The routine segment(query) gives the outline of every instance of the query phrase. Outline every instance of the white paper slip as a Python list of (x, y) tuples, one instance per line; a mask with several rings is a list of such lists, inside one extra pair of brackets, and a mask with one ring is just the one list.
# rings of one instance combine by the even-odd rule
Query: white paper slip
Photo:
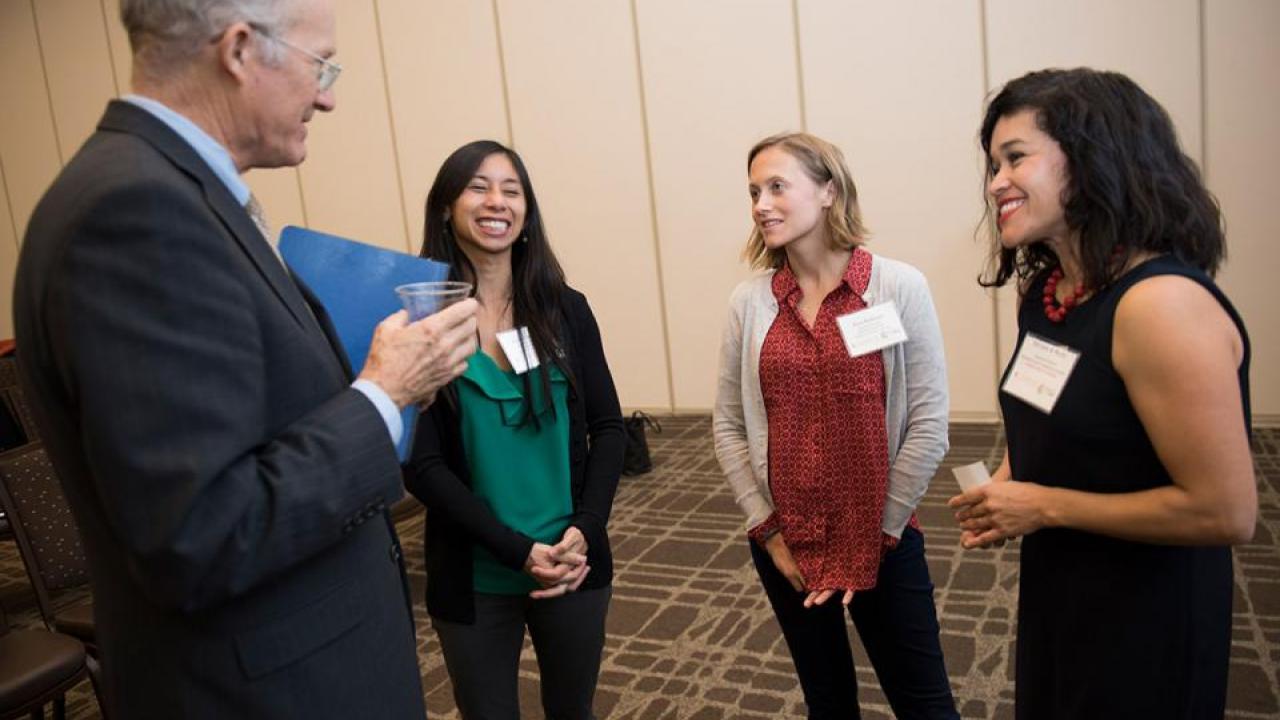
[(850, 356), (857, 357), (894, 345), (905, 342), (908, 338), (893, 302), (886, 302), (835, 318)]
[(1028, 332), (1024, 340), (1002, 389), (1047, 414), (1051, 413), (1080, 356), (1080, 352), (1069, 347), (1048, 341)]
[(540, 363), (527, 327), (508, 330), (497, 333), (496, 337), (512, 369), (518, 374), (523, 374), (529, 370), (538, 367)]
[(984, 463), (980, 461), (965, 465), (952, 468), (953, 473), (962, 491), (966, 492), (989, 482), (991, 478)]

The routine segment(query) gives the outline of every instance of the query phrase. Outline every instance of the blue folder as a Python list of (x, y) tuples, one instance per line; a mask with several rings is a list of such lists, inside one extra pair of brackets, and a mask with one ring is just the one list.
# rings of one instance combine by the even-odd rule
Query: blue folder
[[(447, 264), (295, 226), (286, 226), (280, 236), (279, 249), (286, 263), (320, 300), (329, 314), (354, 371), (358, 375), (367, 356), (375, 326), (387, 316), (402, 308), (394, 290), (396, 286), (409, 283), (446, 280), (450, 271)], [(397, 447), (398, 456), (403, 463), (408, 458), (417, 412), (416, 404), (402, 410), (404, 433)]]

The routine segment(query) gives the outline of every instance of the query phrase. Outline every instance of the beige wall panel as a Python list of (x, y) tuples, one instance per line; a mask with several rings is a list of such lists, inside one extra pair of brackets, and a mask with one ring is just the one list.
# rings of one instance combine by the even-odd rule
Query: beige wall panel
[(974, 240), (974, 230), (981, 213), (981, 165), (975, 138), (984, 90), (980, 32), (982, 19), (979, 1), (923, 0), (896, 3), (799, 1), (799, 28), (807, 122), (810, 131), (841, 146), (853, 173), (865, 220), (872, 233), (871, 251), (912, 263), (928, 277), (946, 342), (952, 413), (963, 418), (995, 418), (994, 331), (991, 300), (975, 281), (986, 256), (986, 246)]
[(1131, 77), (1164, 106), (1175, 122), (1182, 143), (1191, 156), (1198, 159), (1202, 153), (1199, 0), (1071, 0), (986, 0), (986, 39), (988, 50), (989, 74), (992, 89), (1028, 71), (1049, 67), (1087, 66), (1122, 72)]
[[(20, 240), (34, 206), (61, 167), (61, 163), (40, 52), (36, 24), (29, 0), (3, 0), (0, 4), (0, 92), (4, 99), (0, 104), (0, 162), (8, 179), (6, 212), (10, 212)], [(8, 286), (0, 286), (0, 290), (8, 294)]]
[(1229, 258), (1218, 279), (1244, 319), (1253, 345), (1251, 384), (1253, 412), (1271, 421), (1280, 420), (1280, 325), (1275, 318), (1275, 278), (1280, 275), (1280, 254), (1275, 247), (1280, 228), (1275, 209), (1280, 205), (1280, 189), (1275, 180), (1275, 169), (1280, 166), (1280, 142), (1276, 134), (1275, 118), (1280, 117), (1280, 83), (1275, 70), (1280, 67), (1280, 4), (1270, 0), (1209, 0), (1206, 4), (1206, 165), (1208, 184), (1220, 201), (1227, 222)]
[(118, 96), (129, 93), (132, 67), (131, 52), (128, 41), (128, 37), (120, 18), (120, 0), (102, 0), (104, 16), (110, 53), (113, 65), (115, 84)]
[(606, 350), (623, 405), (630, 407), (670, 408), (670, 399), (650, 201), (647, 183), (643, 120), (631, 10), (626, 0), (531, 3), (516, 0), (498, 3), (514, 141), (529, 166), (551, 240), (572, 284), (588, 296), (600, 324)]
[(668, 321), (676, 409), (709, 409), (714, 402), (719, 346), (730, 291), (750, 273), (739, 257), (751, 228), (745, 158), (752, 144), (769, 134), (801, 128), (800, 105), (792, 4), (787, 0), (703, 0), (649, 0), (637, 3), (638, 25)]
[[(1049, 67), (1073, 67), (1083, 65), (1122, 72), (1131, 77), (1164, 106), (1174, 121), (1185, 150), (1199, 161), (1202, 146), (1199, 0), (1072, 0), (985, 0), (985, 23), (990, 90), (998, 89), (1005, 82), (1029, 71)], [(1009, 358), (1016, 338), (1011, 290), (1001, 291), (999, 336), (1002, 360)]]
[(454, 0), (378, 0), (377, 5), (404, 197), (408, 219), (408, 232), (411, 251), (416, 252), (421, 248), (425, 197), (442, 161), (456, 148), (477, 138), (509, 142), (502, 73), (493, 6), (491, 2), (458, 2)]
[(17, 263), (18, 245), (9, 205), (5, 198), (7, 194), (7, 185), (4, 173), (0, 171), (0, 339), (14, 337), (14, 327), (12, 313), (12, 301), (15, 271)]
[(300, 168), (304, 209), (310, 228), (401, 251), (408, 250), (405, 220), (400, 195), (378, 31), (373, 0), (343, 0), (337, 3), (338, 54), (335, 59), (345, 67), (336, 85), (337, 112), (315, 114), (309, 127), (308, 158)]
[(101, 3), (82, 0), (39, 0), (35, 5), (38, 30), (61, 154), (64, 161), (69, 160), (94, 130), (108, 100), (116, 97), (116, 86)]

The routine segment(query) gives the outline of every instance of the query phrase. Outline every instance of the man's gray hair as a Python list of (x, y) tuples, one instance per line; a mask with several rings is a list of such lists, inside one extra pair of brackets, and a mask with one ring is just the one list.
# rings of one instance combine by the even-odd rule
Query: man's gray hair
[[(244, 21), (270, 35), (288, 30), (285, 26), (290, 17), (294, 0), (121, 0), (120, 13), (137, 64), (142, 64), (144, 72), (161, 73), (167, 68), (183, 65), (234, 22)], [(282, 51), (277, 43), (265, 43), (268, 60), (277, 61)]]

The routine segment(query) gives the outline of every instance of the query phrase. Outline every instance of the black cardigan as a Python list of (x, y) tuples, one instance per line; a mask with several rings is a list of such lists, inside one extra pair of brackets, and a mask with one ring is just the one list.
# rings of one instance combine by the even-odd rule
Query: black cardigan
[[(487, 504), (473, 493), (461, 437), (458, 404), (446, 401), (442, 394), (419, 418), (411, 458), (405, 469), (405, 485), (427, 508), (426, 538), (427, 608), (430, 615), (454, 622), (473, 623), (475, 618), (472, 567), (472, 546), (479, 542), (503, 564), (522, 571), (534, 540), (500, 522)], [(613, 381), (603, 351), (598, 327), (584, 295), (566, 286), (562, 296), (561, 343), (567, 354), (567, 369), (572, 377), (569, 391), (571, 488), (574, 512), (569, 524), (580, 528), (587, 542), (590, 571), (581, 588), (607, 587), (612, 578), (612, 561), (606, 528), (621, 469), (626, 440), (622, 416)]]

